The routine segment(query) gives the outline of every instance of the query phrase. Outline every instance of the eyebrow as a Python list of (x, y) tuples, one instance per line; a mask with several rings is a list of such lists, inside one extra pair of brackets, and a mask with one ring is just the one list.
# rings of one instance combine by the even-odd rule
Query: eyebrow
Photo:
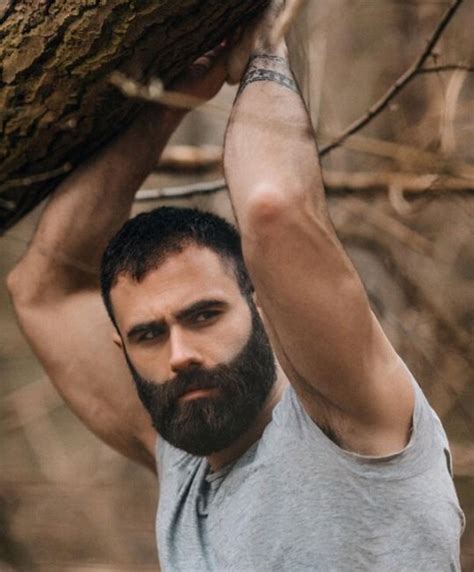
[[(179, 311), (175, 316), (178, 321), (183, 321), (189, 318), (196, 313), (211, 309), (212, 308), (223, 308), (227, 306), (227, 303), (221, 300), (215, 299), (206, 299), (204, 300), (200, 300)], [(131, 340), (140, 334), (152, 330), (158, 331), (161, 330), (166, 331), (167, 325), (165, 320), (151, 320), (149, 321), (140, 323), (133, 326), (127, 333), (127, 339)]]
[(195, 314), (212, 308), (223, 307), (227, 306), (227, 303), (221, 300), (215, 299), (206, 299), (195, 302), (186, 308), (178, 312), (175, 317), (176, 317), (178, 321), (185, 320)]

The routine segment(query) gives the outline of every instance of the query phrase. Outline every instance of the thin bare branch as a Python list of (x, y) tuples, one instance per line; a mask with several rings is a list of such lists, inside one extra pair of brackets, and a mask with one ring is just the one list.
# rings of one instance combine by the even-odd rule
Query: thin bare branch
[(470, 72), (474, 72), (474, 66), (463, 64), (457, 63), (459, 64), (447, 64), (435, 66), (425, 67), (420, 68), (417, 72), (417, 74), (437, 73), (444, 72), (455, 71), (457, 70)]
[(364, 202), (356, 199), (349, 199), (345, 201), (344, 207), (354, 215), (363, 216), (364, 220), (373, 226), (378, 230), (391, 236), (411, 250), (414, 250), (422, 254), (431, 256), (433, 252), (433, 243), (420, 234), (392, 216), (381, 211), (371, 208)]
[[(451, 177), (446, 177), (435, 174), (429, 174), (419, 175), (410, 173), (388, 172), (338, 172), (324, 170), (323, 175), (328, 194), (333, 192), (344, 191), (361, 192), (379, 190), (383, 191), (395, 187), (401, 189), (404, 193), (415, 194), (430, 192), (451, 192), (474, 191), (474, 181)], [(217, 179), (214, 181), (197, 183), (188, 185), (139, 190), (136, 196), (136, 201), (147, 201), (165, 198), (188, 198), (192, 196), (223, 191), (227, 189), (225, 179)]]
[(474, 180), (470, 181), (460, 178), (440, 176), (439, 174), (418, 174), (394, 172), (344, 172), (324, 171), (324, 179), (329, 191), (334, 190), (364, 191), (375, 190), (379, 189), (383, 190), (395, 187), (402, 189), (403, 192), (412, 194), (423, 193), (431, 191), (443, 192), (456, 191), (474, 191)]
[(454, 0), (445, 12), (435, 28), (424, 49), (414, 62), (385, 93), (377, 102), (372, 105), (366, 113), (356, 120), (350, 125), (334, 140), (320, 149), (320, 155), (324, 156), (332, 150), (342, 145), (346, 139), (364, 127), (388, 105), (400, 92), (417, 74), (424, 65), (426, 61), (432, 54), (433, 49), (439, 40), (447, 26), (464, 0)]
[[(410, 146), (359, 136), (350, 139), (349, 146), (355, 150), (375, 154), (395, 160), (400, 166), (400, 171), (386, 172), (338, 172), (324, 170), (325, 180), (330, 189), (344, 188), (348, 190), (360, 191), (396, 187), (405, 192), (412, 193), (423, 192), (427, 190), (448, 191), (474, 191), (474, 166), (460, 161), (456, 161), (441, 154), (420, 150)], [(171, 169), (182, 172), (191, 169), (202, 169), (209, 168), (222, 169), (222, 146), (190, 146), (172, 145), (165, 150), (157, 169)], [(199, 183), (197, 188), (207, 188), (208, 184)], [(177, 188), (190, 189), (193, 195), (193, 185)], [(225, 183), (221, 180), (223, 188)]]
[(221, 146), (215, 145), (169, 145), (164, 150), (162, 154), (156, 170), (165, 171), (183, 172), (208, 170), (221, 167), (222, 161), (222, 157), (223, 151)]
[(158, 78), (153, 79), (147, 84), (143, 84), (127, 76), (121, 72), (115, 71), (109, 77), (110, 83), (119, 89), (127, 97), (155, 103), (160, 103), (172, 107), (190, 110), (205, 104), (207, 110), (226, 119), (230, 112), (231, 106), (218, 105), (214, 103), (209, 103), (203, 99), (178, 92), (170, 91), (165, 89), (162, 82)]
[(173, 187), (166, 187), (155, 189), (143, 189), (138, 192), (135, 197), (135, 201), (145, 201), (154, 200), (162, 198), (188, 198), (197, 195), (217, 192), (226, 190), (227, 186), (224, 179), (218, 179), (214, 181), (197, 183)]
[(472, 164), (437, 153), (420, 149), (413, 146), (366, 136), (359, 135), (355, 135), (345, 142), (346, 147), (356, 151), (392, 159), (398, 163), (401, 172), (419, 172), (450, 176), (451, 177), (466, 179), (466, 183), (469, 187), (474, 179), (474, 167)]

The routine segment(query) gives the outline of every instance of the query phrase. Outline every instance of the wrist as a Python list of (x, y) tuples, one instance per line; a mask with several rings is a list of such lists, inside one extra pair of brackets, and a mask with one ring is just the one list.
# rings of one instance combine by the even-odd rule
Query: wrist
[(121, 145), (127, 154), (131, 153), (135, 155), (135, 160), (150, 169), (157, 163), (164, 147), (173, 133), (179, 125), (187, 112), (185, 110), (166, 107), (160, 104), (146, 104), (141, 110), (128, 130), (121, 139)]
[(185, 108), (171, 107), (160, 104), (146, 104), (137, 118), (137, 122), (144, 128), (150, 131), (155, 132), (157, 129), (161, 131), (167, 131), (172, 130), (178, 126), (190, 110)]
[(131, 128), (135, 139), (140, 139), (147, 143), (150, 149), (158, 149), (161, 153), (161, 149), (166, 143), (188, 112), (187, 110), (168, 107), (160, 104), (147, 104), (140, 112)]

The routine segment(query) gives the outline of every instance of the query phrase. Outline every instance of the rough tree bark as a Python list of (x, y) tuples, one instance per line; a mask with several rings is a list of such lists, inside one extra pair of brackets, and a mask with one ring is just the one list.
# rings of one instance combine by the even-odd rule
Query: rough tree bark
[(68, 169), (83, 160), (125, 126), (137, 111), (139, 104), (123, 97), (107, 80), (111, 71), (120, 70), (140, 81), (145, 81), (154, 76), (167, 82), (195, 58), (218, 43), (238, 25), (252, 17), (266, 4), (266, 0), (7, 0), (0, 7), (0, 232), (13, 224), (50, 192)]

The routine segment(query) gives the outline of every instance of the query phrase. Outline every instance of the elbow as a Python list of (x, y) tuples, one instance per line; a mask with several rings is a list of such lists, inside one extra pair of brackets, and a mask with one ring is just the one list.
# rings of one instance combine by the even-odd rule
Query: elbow
[(274, 226), (280, 226), (284, 221), (289, 219), (294, 212), (304, 203), (305, 197), (304, 193), (289, 189), (277, 186), (266, 185), (256, 189), (250, 195), (247, 212), (246, 230), (253, 234), (256, 232), (261, 234)]
[(276, 245), (280, 244), (284, 237), (290, 233), (298, 217), (297, 212), (298, 201), (294, 194), (286, 193), (286, 189), (279, 190), (274, 187), (265, 186), (254, 190), (249, 196), (245, 211), (243, 211), (244, 216), (238, 217), (239, 228), (241, 235), (244, 259), (249, 269), (259, 264)]
[(6, 283), (8, 293), (14, 306), (17, 311), (32, 304), (34, 300), (34, 293), (29, 286), (28, 274), (24, 272), (21, 263), (12, 269), (7, 276)]
[(18, 269), (18, 267), (16, 267), (7, 274), (6, 282), (7, 290), (11, 298), (14, 302), (18, 297), (21, 290), (21, 273)]

